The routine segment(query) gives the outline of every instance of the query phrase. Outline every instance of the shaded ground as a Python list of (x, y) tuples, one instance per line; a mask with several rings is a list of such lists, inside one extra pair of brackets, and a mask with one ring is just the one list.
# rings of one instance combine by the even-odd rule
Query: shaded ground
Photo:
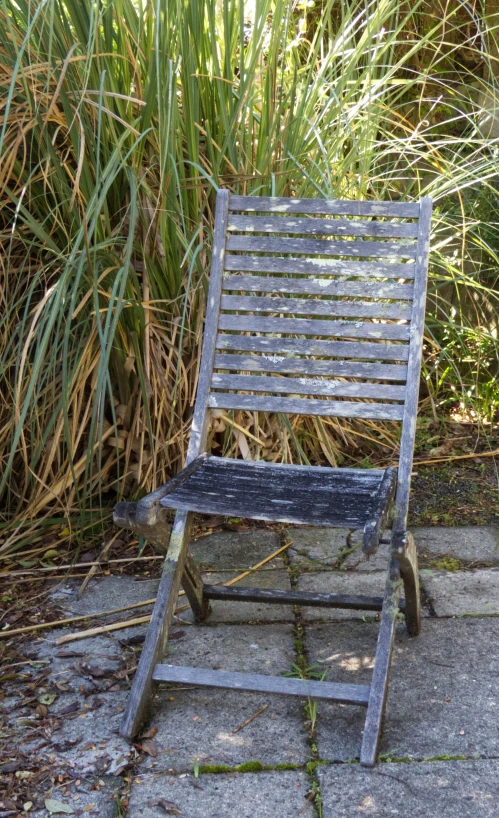
[[(497, 525), (478, 528), (421, 528), (414, 531), (421, 559), (424, 606), (423, 634), (417, 640), (408, 638), (401, 622), (396, 639), (394, 663), (379, 765), (373, 770), (361, 770), (358, 761), (365, 711), (361, 708), (251, 694), (163, 686), (154, 701), (152, 717), (140, 739), (132, 746), (118, 736), (119, 723), (144, 637), (145, 624), (58, 645), (55, 641), (85, 628), (150, 612), (150, 605), (104, 617), (99, 612), (152, 599), (158, 587), (148, 562), (135, 563), (134, 575), (108, 573), (92, 580), (81, 601), (77, 599), (78, 579), (53, 584), (22, 600), (29, 620), (76, 616), (86, 618), (64, 627), (3, 639), (0, 745), (0, 818), (70, 814), (85, 818), (159, 818), (167, 814), (193, 818), (349, 818), (402, 816), (455, 818), (495, 818), (499, 780), (499, 736), (496, 713), (499, 702), (499, 664), (491, 648), (499, 636), (499, 558)], [(181, 598), (168, 655), (169, 663), (281, 675), (323, 676), (336, 681), (369, 683), (378, 629), (376, 616), (354, 611), (322, 611), (242, 603), (215, 604), (207, 625), (194, 626)], [(226, 581), (290, 543), (288, 549), (242, 580), (244, 584), (379, 595), (385, 582), (389, 550), (385, 545), (369, 563), (361, 557), (358, 536), (350, 531), (297, 528), (215, 532), (194, 542), (191, 551), (209, 582)], [(453, 571), (438, 570), (449, 562)], [(3, 598), (14, 592), (4, 587)]]

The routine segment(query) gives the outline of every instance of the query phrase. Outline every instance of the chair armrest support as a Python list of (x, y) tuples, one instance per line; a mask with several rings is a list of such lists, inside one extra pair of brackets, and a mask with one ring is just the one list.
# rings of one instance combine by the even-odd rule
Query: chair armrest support
[(364, 528), (363, 539), (363, 550), (365, 554), (370, 556), (376, 552), (378, 548), (380, 538), (388, 520), (395, 494), (397, 483), (397, 469), (394, 467), (390, 467), (385, 470), (373, 502), (371, 518), (366, 524)]
[(158, 515), (161, 509), (160, 500), (167, 495), (172, 492), (188, 479), (188, 478), (202, 467), (210, 455), (206, 452), (201, 455), (192, 461), (178, 474), (167, 483), (145, 496), (137, 503), (136, 518), (137, 525), (144, 526), (154, 525), (158, 519)]
[[(166, 529), (169, 538), (168, 527), (164, 518), (166, 513), (160, 505), (161, 499), (176, 489), (201, 467), (209, 457), (209, 453), (204, 453), (191, 462), (178, 474), (167, 483), (144, 497), (138, 502), (120, 502), (115, 505), (113, 516), (114, 523), (118, 526), (129, 529), (159, 543), (158, 538), (162, 541), (161, 531)], [(165, 542), (165, 551), (167, 543)]]

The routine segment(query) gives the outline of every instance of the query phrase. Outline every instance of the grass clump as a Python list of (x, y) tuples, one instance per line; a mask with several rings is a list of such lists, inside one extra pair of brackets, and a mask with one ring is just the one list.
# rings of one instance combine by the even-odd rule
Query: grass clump
[[(0, 328), (0, 500), (0, 553), (7, 554), (54, 532), (68, 541), (100, 536), (116, 498), (139, 496), (165, 481), (183, 465), (197, 377), (212, 236), (215, 189), (227, 186), (233, 193), (361, 199), (417, 199), (424, 194), (435, 200), (423, 397), (431, 411), (461, 410), (491, 420), (499, 405), (496, 334), (498, 233), (497, 146), (490, 103), (496, 95), (495, 48), (496, 17), (486, 17), (468, 4), (393, 0), (326, 0), (317, 6), (286, 0), (233, 1), (127, 0), (51, 0), (33, 5), (29, 0), (1, 0), (0, 9), (3, 120), (0, 132), (0, 296), (3, 302)], [(209, 441), (224, 455), (337, 465), (349, 458), (360, 461), (375, 450), (391, 456), (398, 446), (398, 428), (354, 420), (271, 416), (256, 422), (252, 413), (216, 417)]]

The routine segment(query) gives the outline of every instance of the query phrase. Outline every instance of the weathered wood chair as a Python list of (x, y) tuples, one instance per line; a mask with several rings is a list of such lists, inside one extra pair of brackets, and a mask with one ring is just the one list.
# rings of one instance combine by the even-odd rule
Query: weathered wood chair
[[(245, 197), (218, 192), (202, 360), (186, 468), (172, 480), (137, 503), (117, 503), (114, 521), (166, 546), (166, 509), (177, 509), (157, 597), (121, 730), (123, 736), (134, 737), (145, 719), (156, 681), (291, 695), (366, 706), (367, 714), (360, 763), (375, 764), (386, 696), (397, 612), (402, 608), (410, 635), (419, 633), (420, 617), (417, 561), (414, 540), (406, 529), (422, 347), (431, 207), (430, 199), (412, 203)], [(342, 684), (183, 667), (161, 664), (181, 583), (197, 621), (207, 618), (210, 598), (381, 611), (381, 621), (371, 685)], [(374, 553), (393, 510), (392, 554), (384, 598), (378, 598), (204, 585), (188, 552), (192, 512), (227, 515), (321, 526), (364, 528), (363, 549), (368, 554)], [(296, 466), (213, 457), (205, 451), (211, 408), (402, 421), (399, 467), (384, 470)], [(398, 603), (401, 583), (405, 590), (405, 602)]]

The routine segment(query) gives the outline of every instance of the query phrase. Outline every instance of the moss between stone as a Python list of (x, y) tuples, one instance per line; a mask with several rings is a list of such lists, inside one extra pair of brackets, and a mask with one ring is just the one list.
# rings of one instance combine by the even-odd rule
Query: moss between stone
[(211, 764), (199, 766), (199, 774), (218, 774), (234, 772), (236, 768), (233, 768), (228, 765), (222, 764), (219, 765)]
[(434, 570), (442, 570), (454, 573), (465, 569), (466, 565), (461, 559), (448, 556), (433, 560), (427, 563), (427, 567)]
[(456, 761), (467, 760), (470, 758), (465, 755), (448, 755), (444, 754), (438, 756), (428, 757), (424, 759), (425, 762), (442, 761)]
[(213, 764), (201, 765), (198, 770), (199, 774), (216, 774), (239, 773), (256, 773), (264, 771), (273, 771), (296, 770), (301, 768), (301, 765), (293, 763), (282, 763), (275, 765), (266, 765), (260, 761), (256, 760), (246, 762), (232, 767), (225, 764)]

